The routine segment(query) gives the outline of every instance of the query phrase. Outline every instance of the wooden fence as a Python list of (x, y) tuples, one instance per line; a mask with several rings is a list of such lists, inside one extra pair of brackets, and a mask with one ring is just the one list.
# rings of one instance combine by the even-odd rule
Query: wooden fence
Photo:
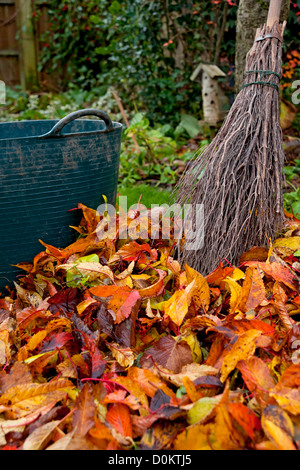
[[(47, 28), (47, 5), (45, 1), (37, 0), (0, 0), (0, 79), (8, 86), (21, 85), (23, 89), (31, 89), (38, 84), (52, 82), (47, 75), (43, 73), (39, 73), (37, 69), (37, 60), (40, 50), (40, 38)], [(33, 22), (33, 12), (37, 11), (36, 20)]]

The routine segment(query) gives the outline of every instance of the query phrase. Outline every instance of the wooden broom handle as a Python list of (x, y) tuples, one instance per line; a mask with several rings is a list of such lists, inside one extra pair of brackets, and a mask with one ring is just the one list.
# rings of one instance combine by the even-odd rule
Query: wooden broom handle
[(276, 21), (279, 22), (281, 8), (282, 0), (270, 0), (270, 4), (268, 13), (267, 24), (268, 27), (272, 28), (272, 27)]

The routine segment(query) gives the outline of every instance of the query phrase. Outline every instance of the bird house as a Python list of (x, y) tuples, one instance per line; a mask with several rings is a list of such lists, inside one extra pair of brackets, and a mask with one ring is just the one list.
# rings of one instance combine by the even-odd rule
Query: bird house
[(193, 73), (190, 78), (193, 81), (198, 81), (202, 82), (202, 93), (203, 105), (204, 121), (209, 124), (214, 125), (225, 118), (226, 112), (226, 108), (228, 108), (228, 99), (220, 86), (218, 79), (220, 77), (226, 77), (225, 73), (217, 66), (212, 64), (206, 64), (200, 63)]

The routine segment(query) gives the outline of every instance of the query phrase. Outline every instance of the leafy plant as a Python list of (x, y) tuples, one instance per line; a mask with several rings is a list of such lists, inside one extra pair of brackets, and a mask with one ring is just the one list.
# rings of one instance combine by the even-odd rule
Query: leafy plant
[(176, 173), (172, 168), (172, 162), (176, 157), (177, 142), (166, 134), (171, 130), (169, 125), (162, 126), (154, 128), (150, 126), (150, 121), (141, 113), (137, 113), (133, 118), (130, 125), (124, 132), (124, 139), (122, 143), (122, 147), (120, 163), (120, 180), (124, 185), (133, 184), (137, 181), (153, 179), (158, 184), (173, 184), (176, 179)]
[(284, 194), (284, 203), (285, 209), (289, 212), (293, 213), (296, 217), (300, 218), (300, 188), (296, 189), (295, 187), (295, 191), (290, 192)]

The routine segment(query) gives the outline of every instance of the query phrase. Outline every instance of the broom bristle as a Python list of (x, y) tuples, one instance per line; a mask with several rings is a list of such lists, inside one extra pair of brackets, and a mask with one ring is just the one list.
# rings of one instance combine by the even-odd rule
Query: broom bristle
[[(265, 81), (275, 86), (255, 84), (242, 88), (235, 100), (224, 123), (214, 139), (191, 163), (176, 186), (174, 193), (178, 204), (204, 205), (204, 216), (203, 225), (196, 236), (202, 237), (204, 228), (204, 243), (201, 249), (195, 250), (183, 249), (180, 257), (192, 267), (206, 274), (216, 268), (220, 261), (228, 260), (232, 264), (238, 264), (241, 254), (254, 246), (263, 246), (267, 244), (267, 239), (273, 237), (283, 225), (284, 216), (282, 190), (284, 155), (282, 147), (282, 131), (280, 125), (279, 100), (278, 92), (282, 63), (282, 46), (279, 40), (274, 38), (255, 42), (246, 59), (245, 83)], [(270, 31), (265, 25), (257, 31), (258, 36), (273, 32), (283, 35), (283, 26), (276, 23)], [(253, 70), (258, 71), (272, 71), (276, 74), (248, 73)]]

